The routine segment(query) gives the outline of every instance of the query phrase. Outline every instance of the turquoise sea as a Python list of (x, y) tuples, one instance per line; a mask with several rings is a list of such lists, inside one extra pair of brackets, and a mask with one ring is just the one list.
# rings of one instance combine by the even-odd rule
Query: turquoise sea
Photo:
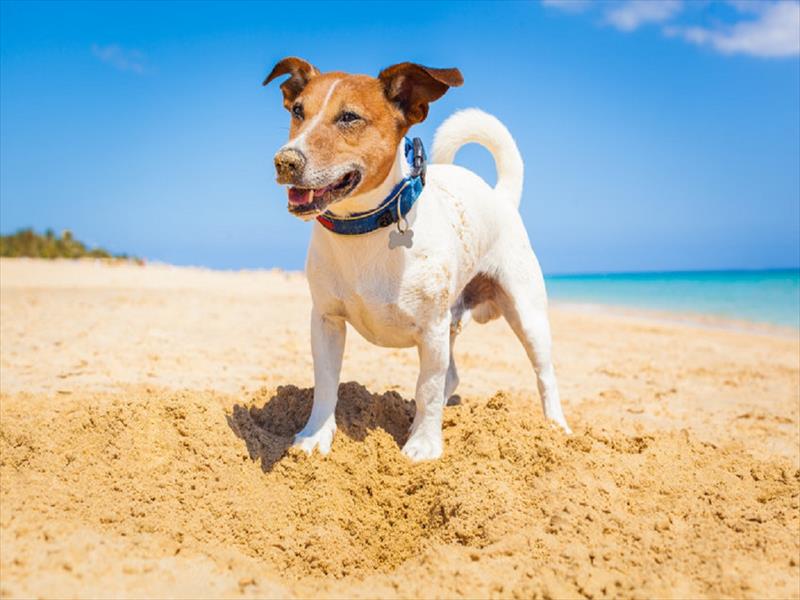
[(647, 273), (575, 275), (546, 276), (548, 294), (553, 301), (603, 304), (698, 315), (704, 315), (800, 328), (800, 269), (787, 270)]

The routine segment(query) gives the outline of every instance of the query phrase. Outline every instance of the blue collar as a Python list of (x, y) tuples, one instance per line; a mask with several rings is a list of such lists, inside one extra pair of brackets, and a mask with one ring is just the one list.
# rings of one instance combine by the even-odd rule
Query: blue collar
[(316, 218), (326, 229), (341, 235), (362, 235), (396, 223), (407, 215), (422, 192), (425, 182), (426, 158), (424, 148), (419, 137), (412, 140), (405, 138), (405, 156), (411, 168), (410, 174), (398, 183), (377, 208), (345, 217), (336, 216), (327, 211)]

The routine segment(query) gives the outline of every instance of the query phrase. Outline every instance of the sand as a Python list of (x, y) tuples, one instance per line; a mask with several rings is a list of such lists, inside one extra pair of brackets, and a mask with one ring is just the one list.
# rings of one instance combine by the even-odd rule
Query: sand
[(800, 340), (796, 331), (752, 332), (664, 321), (649, 316), (555, 306), (552, 310), (556, 365), (567, 416), (576, 434), (567, 437), (543, 421), (532, 374), (523, 352), (504, 322), (468, 326), (455, 348), (461, 376), (460, 403), (445, 409), (445, 456), (439, 461), (411, 465), (399, 451), (414, 413), (412, 394), (417, 365), (414, 350), (376, 349), (349, 330), (337, 418), (339, 430), (329, 457), (306, 457), (288, 446), (310, 410), (312, 375), (307, 336), (310, 301), (302, 275), (277, 272), (221, 272), (164, 266), (3, 259), (0, 268), (0, 593), (5, 597), (257, 597), (691, 597), (800, 598)]

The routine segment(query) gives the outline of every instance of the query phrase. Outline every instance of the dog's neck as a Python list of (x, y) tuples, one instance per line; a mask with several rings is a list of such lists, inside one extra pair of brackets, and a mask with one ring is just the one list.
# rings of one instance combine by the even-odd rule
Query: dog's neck
[(397, 184), (409, 174), (410, 168), (405, 156), (405, 140), (403, 139), (398, 146), (392, 167), (383, 182), (376, 187), (363, 193), (348, 197), (330, 207), (327, 211), (338, 217), (345, 217), (350, 215), (369, 211), (379, 206), (387, 197)]

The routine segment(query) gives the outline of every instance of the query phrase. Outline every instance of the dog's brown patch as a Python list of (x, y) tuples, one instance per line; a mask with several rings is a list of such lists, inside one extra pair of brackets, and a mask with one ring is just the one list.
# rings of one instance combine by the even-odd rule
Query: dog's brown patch
[(472, 311), (472, 318), (479, 323), (485, 323), (500, 317), (502, 313), (498, 302), (503, 291), (496, 279), (484, 273), (479, 273), (467, 284), (462, 293), (462, 301), (465, 308)]
[(473, 277), (464, 289), (463, 294), (463, 303), (466, 308), (471, 309), (480, 304), (486, 302), (493, 301), (497, 298), (500, 288), (496, 280), (487, 274), (480, 273)]

